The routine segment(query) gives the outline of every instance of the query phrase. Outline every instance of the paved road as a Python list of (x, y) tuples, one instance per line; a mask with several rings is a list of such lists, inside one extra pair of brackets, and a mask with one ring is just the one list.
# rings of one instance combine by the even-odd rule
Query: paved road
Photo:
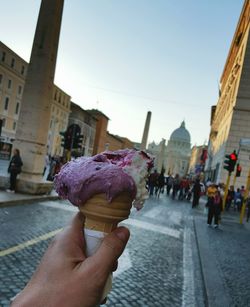
[[(200, 271), (200, 265), (194, 232), (193, 218), (190, 204), (170, 200), (163, 194), (160, 199), (149, 199), (146, 203), (145, 208), (138, 212), (132, 210), (130, 218), (123, 223), (131, 229), (131, 238), (125, 251), (119, 262), (119, 268), (114, 277), (113, 287), (106, 306), (172, 306), (204, 306), (204, 298), (203, 283)], [(55, 233), (65, 226), (74, 213), (75, 208), (64, 201), (49, 201), (37, 203), (0, 208), (0, 223), (1, 227), (0, 238), (0, 306), (8, 306), (10, 298), (20, 291), (26, 284)]]

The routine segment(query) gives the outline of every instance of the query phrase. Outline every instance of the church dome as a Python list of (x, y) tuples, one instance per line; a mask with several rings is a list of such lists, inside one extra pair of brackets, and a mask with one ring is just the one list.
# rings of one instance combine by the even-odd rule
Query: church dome
[(190, 139), (190, 134), (186, 128), (185, 127), (185, 123), (183, 120), (180, 127), (173, 131), (170, 137), (170, 140), (173, 141), (179, 141), (186, 142), (190, 143), (191, 137)]

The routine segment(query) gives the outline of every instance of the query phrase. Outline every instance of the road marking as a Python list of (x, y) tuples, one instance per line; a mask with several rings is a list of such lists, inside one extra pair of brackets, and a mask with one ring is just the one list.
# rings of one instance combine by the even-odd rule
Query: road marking
[(161, 226), (155, 225), (151, 223), (145, 222), (141, 220), (138, 220), (130, 218), (122, 222), (123, 223), (127, 225), (135, 226), (141, 228), (151, 231), (160, 233), (177, 238), (181, 237), (180, 236), (180, 231), (164, 226)]
[(162, 212), (162, 208), (160, 207), (156, 207), (144, 213), (143, 216), (149, 218), (154, 218)]
[(60, 209), (68, 211), (77, 212), (79, 211), (78, 207), (74, 206), (69, 204), (69, 205), (61, 203), (60, 204), (52, 201), (47, 201), (49, 202), (42, 202), (38, 204), (40, 205), (53, 208)]
[(191, 231), (189, 228), (185, 227), (184, 231), (183, 248), (183, 277), (182, 298), (182, 307), (191, 306), (195, 306), (194, 283), (194, 277), (193, 270), (194, 266), (193, 262), (192, 253)]
[(182, 213), (180, 212), (172, 212), (170, 216), (169, 215), (170, 220), (176, 224), (181, 225), (182, 217)]
[(60, 228), (60, 229), (55, 230), (45, 234), (38, 237), (25, 242), (12, 247), (4, 250), (0, 251), (0, 257), (2, 257), (16, 252), (21, 250), (25, 248), (46, 240), (54, 236), (62, 230), (64, 228)]

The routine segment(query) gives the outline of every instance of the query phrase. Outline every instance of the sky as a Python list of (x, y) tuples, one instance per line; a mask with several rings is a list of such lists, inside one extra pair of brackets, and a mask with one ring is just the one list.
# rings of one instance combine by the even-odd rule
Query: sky
[[(218, 102), (218, 85), (243, 5), (244, 0), (113, 0), (65, 0), (54, 83), (71, 96), (73, 101), (85, 109), (98, 109), (110, 118), (108, 128), (110, 133), (126, 137), (135, 142), (141, 142), (147, 111), (152, 112), (148, 141), (159, 143), (162, 138), (168, 140), (172, 132), (185, 120), (186, 127), (190, 133), (192, 145), (202, 145), (209, 140), (211, 106)], [(0, 0), (1, 5), (0, 16), (0, 40), (29, 63), (29, 61), (40, 4), (40, 0)]]

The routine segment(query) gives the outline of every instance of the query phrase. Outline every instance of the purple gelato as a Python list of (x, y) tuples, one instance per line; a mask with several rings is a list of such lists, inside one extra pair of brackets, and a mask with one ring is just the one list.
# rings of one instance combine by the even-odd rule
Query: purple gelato
[(68, 163), (63, 166), (59, 174), (56, 176), (54, 181), (56, 190), (61, 197), (68, 200), (73, 204), (77, 206), (84, 203), (95, 194), (105, 193), (108, 201), (112, 201), (114, 197), (123, 192), (128, 192), (134, 200), (136, 193), (136, 186), (133, 178), (123, 171), (123, 169), (115, 163), (121, 162), (122, 158), (123, 157), (115, 155), (115, 162), (108, 158), (106, 154), (99, 154), (92, 157), (82, 157)]

